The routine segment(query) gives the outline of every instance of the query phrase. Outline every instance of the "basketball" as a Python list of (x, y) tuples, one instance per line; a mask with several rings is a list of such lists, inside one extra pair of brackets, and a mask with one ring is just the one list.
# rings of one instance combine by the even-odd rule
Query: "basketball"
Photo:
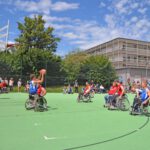
[(46, 70), (45, 69), (41, 69), (39, 72), (42, 74), (46, 74)]

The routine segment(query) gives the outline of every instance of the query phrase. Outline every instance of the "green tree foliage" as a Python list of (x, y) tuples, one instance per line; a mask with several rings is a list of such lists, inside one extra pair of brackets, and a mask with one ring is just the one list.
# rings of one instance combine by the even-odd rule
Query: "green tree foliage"
[(69, 54), (63, 59), (61, 67), (64, 72), (66, 73), (67, 77), (68, 80), (71, 81), (76, 80), (74, 79), (78, 78), (80, 71), (81, 67), (86, 59), (87, 59), (88, 55), (82, 52), (74, 52)]
[(116, 74), (115, 70), (112, 65), (108, 58), (104, 56), (90, 56), (84, 61), (84, 65), (81, 67), (80, 74), (81, 74), (83, 78), (87, 79), (88, 81), (93, 80), (96, 82), (100, 83), (104, 85), (106, 87), (110, 86), (110, 85), (115, 78), (116, 80)]
[(104, 56), (90, 56), (86, 54), (81, 52), (76, 52), (78, 53), (72, 53), (66, 56), (62, 62), (62, 68), (65, 72), (67, 76), (69, 81), (73, 81), (76, 79), (89, 80), (87, 81), (93, 80), (96, 82), (104, 84), (105, 87), (108, 87), (115, 78), (116, 80), (116, 74), (115, 70), (112, 65), (108, 58)]
[(23, 70), (22, 71), (23, 74), (29, 73), (35, 71), (35, 72), (40, 69), (44, 67), (45, 68), (47, 60), (48, 61), (53, 61), (53, 60), (57, 62), (56, 58), (61, 59), (54, 55), (54, 52), (56, 52), (57, 44), (58, 43), (60, 39), (54, 36), (53, 32), (54, 30), (55, 29), (51, 27), (45, 28), (45, 22), (42, 18), (42, 16), (36, 16), (33, 18), (25, 17), (24, 22), (25, 23), (22, 23), (18, 22), (18, 28), (20, 32), (20, 34), (18, 38), (16, 38), (17, 45), (18, 43), (17, 50), (12, 54), (11, 55), (10, 64), (12, 64), (14, 70), (19, 71)]
[(10, 61), (7, 59), (10, 57), (7, 57), (9, 54), (5, 52), (1, 51), (3, 52), (0, 52), (0, 77), (1, 75), (5, 76), (12, 73), (12, 71), (11, 66), (6, 63), (6, 62)]

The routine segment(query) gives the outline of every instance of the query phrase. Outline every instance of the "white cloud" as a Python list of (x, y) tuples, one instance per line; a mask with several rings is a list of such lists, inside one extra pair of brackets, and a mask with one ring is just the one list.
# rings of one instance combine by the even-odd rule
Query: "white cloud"
[(57, 11), (61, 11), (74, 9), (78, 9), (79, 8), (79, 4), (77, 3), (73, 3), (61, 2), (57, 2), (52, 5), (52, 10)]
[(56, 22), (66, 22), (70, 21), (70, 18), (66, 17), (59, 17), (46, 15), (43, 15), (43, 19), (46, 20), (47, 23), (51, 22), (49, 23)]
[(142, 14), (145, 14), (147, 10), (147, 8), (139, 8), (138, 11), (139, 12)]
[(100, 2), (100, 7), (105, 7), (107, 5), (103, 2)]
[(69, 29), (73, 29), (74, 27), (74, 26), (69, 24), (65, 24), (51, 23), (47, 22), (46, 25), (47, 26), (51, 25), (52, 26), (57, 30), (64, 30), (67, 29), (65, 30)]
[(7, 0), (3, 1), (5, 0), (0, 0), (0, 4), (9, 4), (7, 5), (12, 4), (13, 0)]
[(138, 17), (134, 16), (131, 18), (131, 22), (135, 22), (138, 21)]
[(114, 14), (108, 14), (106, 15), (105, 16), (105, 21), (107, 24), (107, 26), (111, 27), (109, 28), (114, 28), (116, 24), (116, 18)]
[(135, 2), (136, 3), (132, 3), (131, 8), (134, 9), (138, 8), (139, 7), (139, 3)]
[(19, 0), (9, 0), (3, 1), (1, 0), (0, 3), (1, 4), (12, 5), (18, 9), (19, 9), (23, 11), (33, 13), (37, 13), (46, 14), (46, 15), (50, 14), (51, 11), (64, 11), (68, 10), (77, 9), (79, 8), (79, 3), (73, 3), (65, 2), (61, 1), (61, 2), (52, 3), (52, 0), (36, 0), (38, 1), (32, 0), (23, 0), (25, 1)]
[(142, 0), (142, 2), (138, 0), (114, 0), (112, 4), (113, 11), (114, 9), (116, 13), (121, 14), (130, 15), (128, 14), (135, 13), (137, 11), (144, 14), (147, 10), (148, 9), (144, 7), (150, 5), (149, 1), (148, 3), (149, 0)]
[(52, 4), (51, 5), (51, 0), (41, 0), (37, 2), (33, 1), (24, 1), (22, 2), (21, 0), (18, 0), (15, 2), (15, 6), (19, 9), (29, 12), (33, 12), (40, 13), (49, 14), (50, 12), (50, 8)]
[(78, 39), (79, 38), (78, 35), (77, 35), (72, 32), (67, 32), (69, 33), (63, 33), (62, 36), (63, 37), (73, 40), (71, 39)]
[(118, 0), (120, 1), (115, 1), (115, 6), (118, 12), (121, 13), (127, 13), (128, 11), (128, 7), (125, 5), (127, 5), (129, 0)]
[[(147, 13), (150, 5), (150, 0), (142, 0), (142, 4), (140, 0), (112, 0), (114, 1), (109, 0), (109, 7), (105, 1), (100, 3), (100, 7), (105, 7), (105, 9), (109, 11), (103, 15), (100, 22), (93, 20), (80, 20), (80, 18), (73, 19), (71, 18), (65, 17), (51, 16), (50, 11), (63, 11), (71, 9), (78, 9), (80, 4), (76, 3), (58, 2), (54, 3), (50, 0), (39, 0), (35, 2), (30, 0), (26, 1), (22, 4), (21, 0), (17, 0), (18, 2), (17, 8), (26, 11), (33, 13), (43, 13), (44, 18), (46, 21), (46, 26), (52, 26), (56, 29), (55, 32), (59, 37), (68, 42), (68, 44), (78, 47), (82, 49), (86, 49), (115, 38), (120, 37), (146, 40), (150, 40), (150, 17)], [(47, 5), (44, 5), (46, 1), (48, 1)]]
[(58, 30), (57, 34), (64, 39), (65, 38), (71, 44), (75, 45), (80, 48), (83, 49), (87, 49), (94, 46), (99, 44), (110, 40), (114, 38), (120, 37), (136, 39), (149, 40), (150, 36), (150, 20), (149, 16), (136, 14), (134, 15), (128, 16), (128, 13), (123, 15), (118, 13), (117, 14), (115, 10), (110, 13), (105, 15), (104, 18), (106, 25), (101, 24), (95, 21), (89, 20), (85, 20), (75, 19), (78, 21), (73, 20), (69, 22), (66, 24), (62, 24), (60, 25), (56, 23), (55, 26), (59, 27), (55, 29), (57, 29)]

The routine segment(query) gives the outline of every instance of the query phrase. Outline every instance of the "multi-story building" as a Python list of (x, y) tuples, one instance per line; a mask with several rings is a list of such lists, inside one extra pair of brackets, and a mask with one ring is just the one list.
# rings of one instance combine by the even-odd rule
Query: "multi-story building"
[(134, 80), (140, 80), (144, 78), (149, 79), (150, 79), (150, 42), (141, 41), (137, 40), (121, 38), (118, 38), (114, 39), (105, 43), (98, 45), (87, 50), (85, 52), (92, 55), (103, 55), (107, 56), (114, 66), (116, 70), (119, 77), (125, 82), (129, 79), (133, 81)]

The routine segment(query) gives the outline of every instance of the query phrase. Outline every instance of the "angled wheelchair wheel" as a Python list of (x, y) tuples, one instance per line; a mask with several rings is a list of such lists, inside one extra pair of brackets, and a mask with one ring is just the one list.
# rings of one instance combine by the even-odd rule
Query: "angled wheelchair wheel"
[(28, 110), (30, 110), (34, 108), (33, 103), (33, 101), (32, 100), (28, 98), (25, 103), (25, 108)]
[(45, 98), (44, 97), (40, 97), (37, 101), (35, 105), (34, 111), (39, 111), (40, 112), (47, 111), (48, 110), (47, 106), (47, 102)]
[(43, 106), (45, 110), (48, 110), (47, 101), (44, 96), (43, 99)]
[(82, 97), (80, 93), (77, 98), (77, 102), (79, 102), (83, 99), (80, 97)]
[(150, 117), (149, 104), (147, 107), (143, 108), (142, 113), (144, 115), (148, 117)]
[(118, 102), (117, 106), (119, 110), (120, 109), (122, 111), (128, 111), (130, 108), (130, 103), (127, 97), (123, 97), (122, 99), (118, 100), (117, 104)]
[(89, 94), (85, 96), (83, 96), (83, 101), (86, 102), (91, 102), (91, 95)]
[(79, 93), (77, 100), (78, 102), (82, 102), (86, 101), (85, 96), (84, 97), (83, 93)]

